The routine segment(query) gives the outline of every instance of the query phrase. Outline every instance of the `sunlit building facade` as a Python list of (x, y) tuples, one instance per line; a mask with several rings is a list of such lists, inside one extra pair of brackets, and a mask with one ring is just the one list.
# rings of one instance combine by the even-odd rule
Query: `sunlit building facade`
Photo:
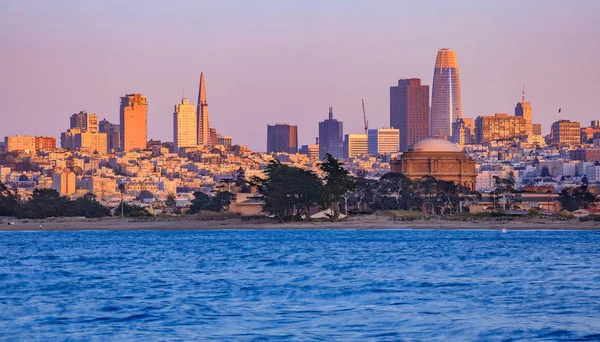
[(551, 132), (548, 141), (549, 143), (562, 144), (579, 144), (581, 139), (580, 123), (567, 120), (560, 120), (553, 123), (551, 127)]
[(145, 149), (147, 140), (147, 117), (148, 105), (147, 98), (141, 94), (129, 94), (121, 98), (120, 112), (121, 148), (122, 151), (127, 152), (136, 149)]
[(525, 136), (527, 135), (526, 131), (525, 118), (518, 116), (510, 116), (505, 113), (497, 113), (493, 116), (480, 116), (475, 119), (475, 142), (479, 144), (494, 141), (511, 139)]
[(399, 146), (400, 136), (399, 129), (393, 128), (381, 128), (379, 129), (372, 129), (368, 130), (368, 153), (375, 156), (383, 155), (388, 154), (395, 153), (399, 151)]
[(81, 111), (70, 116), (70, 129), (78, 128), (82, 133), (88, 132), (93, 133), (97, 133), (99, 130), (99, 124), (98, 120), (97, 115), (93, 113), (89, 113), (86, 111)]
[(415, 142), (425, 138), (429, 137), (429, 85), (421, 85), (421, 80), (417, 78), (411, 79), (402, 79), (398, 81), (398, 85), (390, 87), (390, 127), (398, 128), (400, 132), (400, 150), (404, 151)]
[(359, 156), (368, 154), (368, 138), (367, 134), (346, 134), (344, 141), (344, 158), (351, 158)]
[(298, 152), (297, 126), (293, 125), (285, 124), (278, 124), (274, 125), (268, 125), (267, 130), (267, 153), (272, 153), (281, 152), (285, 153), (294, 154)]
[(187, 98), (182, 98), (181, 103), (174, 106), (173, 121), (173, 141), (176, 149), (188, 147), (193, 147), (197, 146), (197, 120), (196, 105), (190, 104)]
[(447, 139), (452, 136), (452, 123), (462, 117), (462, 106), (460, 80), (458, 65), (456, 55), (454, 51), (446, 48), (439, 50), (437, 55), (434, 72), (432, 88), (431, 114), (430, 125), (430, 135)]

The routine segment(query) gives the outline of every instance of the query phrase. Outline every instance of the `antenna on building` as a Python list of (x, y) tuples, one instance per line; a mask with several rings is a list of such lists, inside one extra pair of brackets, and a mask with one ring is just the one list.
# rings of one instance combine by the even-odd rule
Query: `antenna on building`
[(366, 115), (365, 107), (364, 103), (364, 99), (361, 99), (362, 103), (363, 118), (364, 122), (364, 128), (365, 134), (368, 134), (368, 128), (369, 130), (368, 121)]
[(526, 102), (525, 101), (525, 95), (524, 86), (524, 82), (522, 85), (522, 103)]

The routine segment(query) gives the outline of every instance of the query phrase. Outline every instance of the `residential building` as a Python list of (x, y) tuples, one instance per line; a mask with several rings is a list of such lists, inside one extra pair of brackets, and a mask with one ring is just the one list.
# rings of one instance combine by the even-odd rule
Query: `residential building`
[(146, 97), (141, 94), (128, 94), (121, 98), (120, 111), (120, 128), (121, 150), (127, 152), (136, 149), (145, 149), (147, 140), (147, 120), (148, 102)]
[(346, 134), (344, 141), (344, 157), (346, 159), (368, 154), (369, 153), (368, 146), (368, 134)]
[(32, 153), (36, 151), (36, 138), (33, 136), (27, 136), (16, 135), (10, 136), (5, 137), (5, 148), (6, 152), (11, 152), (15, 151)]
[(120, 125), (111, 123), (105, 119), (99, 122), (99, 133), (106, 133), (107, 141), (107, 153), (113, 153), (119, 150), (121, 145), (120, 144)]
[(527, 135), (526, 134), (525, 119), (519, 116), (510, 116), (504, 113), (497, 113), (493, 116), (480, 116), (475, 119), (475, 142), (479, 144), (494, 141), (511, 139)]
[(400, 150), (405, 151), (415, 142), (429, 137), (429, 85), (421, 85), (421, 80), (416, 77), (411, 79), (402, 79), (398, 81), (398, 86), (394, 86), (390, 87), (390, 127), (399, 129), (400, 139)]
[(560, 120), (553, 123), (551, 127), (551, 132), (549, 136), (549, 143), (560, 144), (579, 144), (581, 140), (581, 136), (580, 123), (568, 120)]
[(579, 148), (574, 150), (570, 150), (569, 153), (570, 159), (579, 161), (590, 162), (600, 161), (600, 147), (594, 147), (592, 148)]
[(42, 136), (36, 136), (35, 139), (35, 149), (36, 151), (45, 150), (52, 150), (56, 149), (56, 137)]
[(219, 134), (217, 134), (217, 143), (218, 145), (227, 146), (231, 146), (232, 144), (232, 136), (226, 136)]
[(187, 98), (182, 98), (181, 103), (174, 106), (173, 121), (173, 141), (176, 149), (188, 147), (194, 147), (198, 145), (197, 136), (197, 110), (196, 105), (190, 104)]
[(88, 132), (93, 133), (97, 133), (99, 130), (99, 125), (97, 115), (93, 113), (89, 113), (86, 111), (81, 111), (70, 116), (70, 129), (78, 128), (82, 133)]
[(436, 59), (432, 87), (431, 113), (430, 126), (430, 136), (448, 138), (452, 136), (452, 123), (462, 117), (462, 108), (460, 79), (457, 59), (454, 51), (446, 48), (439, 50)]
[(586, 127), (582, 127), (581, 130), (580, 135), (581, 143), (592, 143), (594, 138), (600, 138), (600, 122), (597, 120), (592, 120), (590, 126)]
[(61, 148), (77, 150), (77, 149), (93, 153), (105, 154), (108, 153), (107, 146), (107, 133), (103, 133), (81, 132), (79, 128), (72, 128), (61, 134)]
[(75, 173), (65, 170), (61, 172), (55, 172), (52, 177), (52, 188), (59, 192), (59, 194), (63, 196), (67, 196), (75, 194), (76, 190), (76, 177)]
[(399, 144), (400, 138), (399, 134), (399, 129), (395, 128), (381, 128), (377, 129), (368, 129), (368, 153), (377, 156), (386, 154), (395, 153), (399, 151)]
[(343, 123), (333, 118), (333, 110), (330, 105), (328, 119), (319, 123), (319, 158), (324, 159), (327, 153), (338, 159), (343, 159)]
[(310, 145), (302, 145), (299, 151), (299, 153), (307, 156), (308, 158), (313, 159), (319, 159), (319, 145), (317, 144), (314, 144)]
[(297, 126), (293, 125), (285, 124), (278, 124), (274, 125), (268, 125), (267, 130), (267, 153), (272, 153), (281, 152), (293, 154), (297, 153), (298, 149)]

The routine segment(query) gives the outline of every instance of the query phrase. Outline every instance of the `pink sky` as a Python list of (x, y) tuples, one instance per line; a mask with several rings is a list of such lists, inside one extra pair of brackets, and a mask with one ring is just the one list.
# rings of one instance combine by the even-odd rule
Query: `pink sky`
[(335, 117), (343, 121), (345, 133), (360, 133), (362, 129), (361, 98), (364, 98), (371, 128), (389, 125), (389, 88), (400, 78), (418, 77), (430, 86), (437, 49), (447, 47), (457, 51), (461, 76), (464, 117), (473, 117), (500, 112), (511, 113), (520, 96), (521, 84), (525, 82), (527, 99), (532, 102), (534, 122), (542, 123), (545, 134), (551, 123), (559, 118), (557, 109), (562, 107), (562, 118), (577, 120), (588, 126), (590, 120), (600, 118), (597, 101), (600, 90), (600, 1), (432, 1), (416, 3), (412, 1), (168, 1), (56, 1), (0, 0), (0, 137), (17, 134), (58, 136), (67, 129), (69, 114), (85, 110), (97, 113), (99, 117), (118, 123), (119, 97), (127, 93), (141, 92), (149, 99), (148, 133), (150, 138), (172, 141), (172, 106), (179, 102), (183, 91), (195, 104), (200, 70), (205, 72), (211, 125), (224, 134), (233, 136), (234, 143), (245, 144), (256, 150), (265, 150), (267, 124), (288, 122), (299, 126), (299, 144), (312, 143), (318, 131), (318, 122), (326, 118), (329, 104), (333, 104)]

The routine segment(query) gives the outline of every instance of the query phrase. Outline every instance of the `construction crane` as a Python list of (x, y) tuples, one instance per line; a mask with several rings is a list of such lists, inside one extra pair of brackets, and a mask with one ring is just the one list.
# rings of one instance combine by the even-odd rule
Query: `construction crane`
[(364, 125), (365, 134), (368, 134), (368, 129), (369, 129), (368, 125), (368, 121), (367, 119), (365, 110), (364, 99), (361, 99), (362, 103), (362, 109), (363, 113)]

